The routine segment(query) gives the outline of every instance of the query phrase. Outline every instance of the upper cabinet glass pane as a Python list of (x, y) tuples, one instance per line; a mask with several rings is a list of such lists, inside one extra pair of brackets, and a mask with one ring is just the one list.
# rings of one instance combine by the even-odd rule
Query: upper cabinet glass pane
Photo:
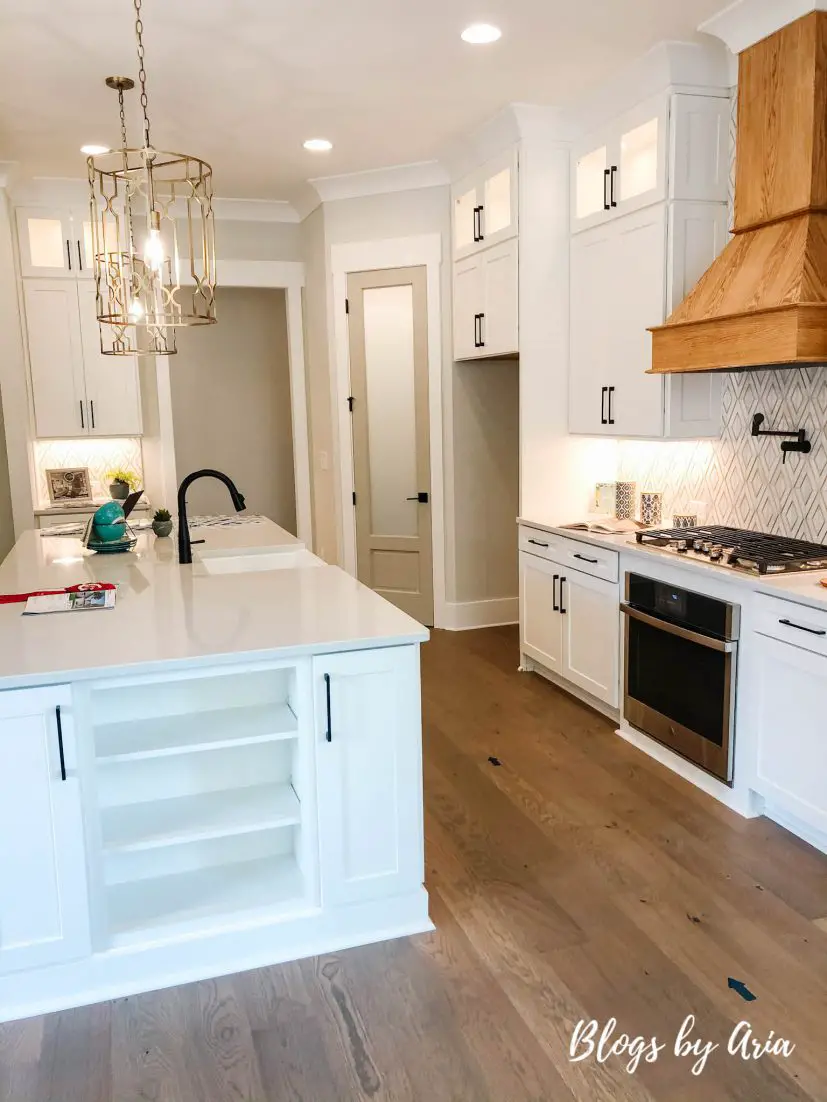
[(474, 188), (459, 196), (455, 201), (454, 220), (455, 249), (459, 250), (474, 244), (474, 211), (476, 204), (476, 189)]
[(607, 148), (602, 146), (584, 155), (577, 160), (575, 173), (576, 185), (576, 215), (578, 219), (588, 217), (604, 209), (605, 183), (605, 171), (607, 167)]
[(658, 184), (658, 118), (654, 117), (645, 123), (623, 134), (621, 138), (621, 146), (619, 172), (620, 196), (621, 201), (636, 197), (656, 188)]
[(484, 193), (483, 231), (485, 235), (489, 236), (506, 229), (510, 226), (512, 221), (511, 204), (511, 170), (506, 168), (485, 180)]
[(65, 244), (62, 221), (58, 218), (29, 217), (26, 222), (30, 263), (32, 268), (59, 269), (65, 267)]

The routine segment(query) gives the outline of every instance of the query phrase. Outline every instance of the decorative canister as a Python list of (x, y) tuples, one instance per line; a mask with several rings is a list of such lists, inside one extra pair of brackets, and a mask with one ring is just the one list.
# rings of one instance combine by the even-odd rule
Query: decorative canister
[(633, 518), (635, 510), (636, 486), (636, 482), (625, 482), (619, 481), (616, 484), (615, 499), (615, 516), (619, 519), (628, 519)]
[(698, 519), (696, 514), (682, 514), (678, 513), (673, 515), (673, 527), (677, 529), (687, 529), (697, 526)]
[(640, 497), (640, 519), (644, 526), (652, 527), (659, 525), (662, 520), (662, 506), (663, 496), (662, 492), (656, 491), (642, 491)]
[(616, 482), (607, 482), (595, 484), (595, 497), (594, 501), (595, 511), (602, 514), (611, 514), (615, 509)]

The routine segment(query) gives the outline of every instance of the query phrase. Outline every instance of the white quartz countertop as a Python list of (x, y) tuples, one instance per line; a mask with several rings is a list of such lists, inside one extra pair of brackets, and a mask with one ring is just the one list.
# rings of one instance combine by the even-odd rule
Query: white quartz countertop
[(208, 575), (196, 558), (200, 552), (302, 548), (304, 544), (268, 520), (236, 527), (202, 527), (192, 531), (192, 538), (207, 541), (193, 547), (194, 565), (178, 565), (176, 537), (158, 539), (150, 532), (140, 533), (134, 552), (103, 556), (84, 550), (78, 538), (41, 536), (37, 530), (24, 532), (0, 568), (0, 595), (59, 588), (87, 581), (115, 582), (119, 586), (115, 609), (23, 617), (23, 603), (0, 605), (0, 689), (121, 674), (157, 672), (172, 663), (182, 666), (228, 663), (238, 659), (286, 657), (427, 641), (428, 630), (335, 566)]
[(773, 576), (756, 576), (740, 570), (723, 567), (694, 557), (683, 557), (673, 552), (638, 544), (633, 533), (612, 535), (567, 528), (522, 517), (517, 523), (552, 534), (651, 560), (655, 559), (696, 576), (714, 576), (717, 580), (816, 608), (827, 609), (827, 589), (819, 584), (822, 579), (827, 580), (827, 571), (805, 571)]

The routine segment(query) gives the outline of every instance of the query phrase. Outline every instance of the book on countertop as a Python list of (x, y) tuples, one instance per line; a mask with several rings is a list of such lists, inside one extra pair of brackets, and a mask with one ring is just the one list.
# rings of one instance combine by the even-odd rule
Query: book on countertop
[[(35, 593), (27, 596), (23, 615), (34, 615), (52, 613), (114, 608), (116, 600), (116, 585), (109, 583), (88, 583), (73, 586), (61, 591)], [(24, 595), (15, 595), (19, 599)]]
[(561, 525), (563, 529), (587, 531), (592, 533), (613, 535), (636, 532), (646, 527), (643, 523), (631, 518), (620, 519), (608, 517), (592, 522), (585, 521)]

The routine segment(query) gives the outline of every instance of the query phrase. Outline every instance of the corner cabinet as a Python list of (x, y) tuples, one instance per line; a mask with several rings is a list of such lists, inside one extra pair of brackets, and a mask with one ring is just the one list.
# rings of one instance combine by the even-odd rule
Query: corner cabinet
[(323, 906), (350, 904), (418, 890), (424, 881), (421, 739), (418, 646), (406, 646), (328, 655), (313, 660), (316, 725), (320, 860)]
[(142, 425), (138, 369), (135, 357), (104, 356), (101, 350), (95, 307), (95, 287), (92, 281), (36, 278), (23, 280), (23, 289), (35, 430), (37, 437), (59, 437), (137, 435), (142, 432)]
[(3, 838), (0, 862), (0, 975), (78, 959), (90, 952), (89, 912), (83, 830), (70, 689), (48, 688), (0, 692), (0, 832)]

